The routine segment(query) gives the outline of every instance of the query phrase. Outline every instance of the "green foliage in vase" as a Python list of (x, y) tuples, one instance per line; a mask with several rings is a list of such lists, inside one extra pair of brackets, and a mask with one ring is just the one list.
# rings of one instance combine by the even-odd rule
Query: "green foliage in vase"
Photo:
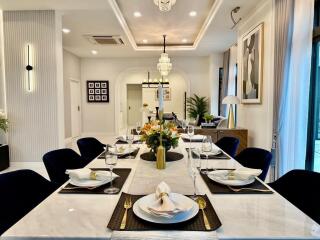
[(209, 107), (208, 99), (205, 97), (200, 97), (197, 95), (195, 93), (193, 97), (191, 97), (187, 98), (187, 109), (189, 117), (195, 119), (199, 116), (199, 118), (203, 118), (204, 114), (208, 112), (208, 105)]
[(1, 112), (0, 113), (0, 130), (3, 130), (5, 133), (8, 129), (8, 119), (6, 119), (4, 114)]

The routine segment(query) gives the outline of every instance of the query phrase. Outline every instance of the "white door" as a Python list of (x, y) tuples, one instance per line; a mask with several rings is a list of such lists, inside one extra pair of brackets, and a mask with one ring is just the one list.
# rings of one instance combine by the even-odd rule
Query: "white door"
[(128, 84), (127, 87), (127, 125), (130, 126), (135, 126), (137, 122), (141, 122), (142, 118), (142, 114), (140, 110), (142, 106), (142, 85), (140, 84)]
[(81, 135), (81, 101), (80, 86), (80, 82), (74, 81), (70, 81), (70, 92), (71, 112), (71, 121), (72, 137), (77, 137)]

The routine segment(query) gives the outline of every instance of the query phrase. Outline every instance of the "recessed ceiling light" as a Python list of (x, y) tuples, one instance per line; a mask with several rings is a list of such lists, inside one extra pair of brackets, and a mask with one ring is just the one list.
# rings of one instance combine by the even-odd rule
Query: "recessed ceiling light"
[(142, 15), (139, 11), (135, 11), (133, 14), (135, 18), (136, 17), (137, 18), (142, 16)]
[(195, 11), (191, 11), (190, 13), (189, 11), (189, 16), (193, 17), (197, 16), (197, 12)]
[(94, 55), (97, 55), (98, 53), (98, 51), (94, 50), (93, 50), (90, 52)]
[(67, 28), (64, 28), (62, 29), (63, 33), (67, 34), (71, 32), (71, 30)]
[(187, 39), (185, 37), (183, 40), (182, 38), (182, 43), (187, 43)]
[(148, 43), (148, 40), (146, 39), (141, 40), (144, 42), (142, 43)]

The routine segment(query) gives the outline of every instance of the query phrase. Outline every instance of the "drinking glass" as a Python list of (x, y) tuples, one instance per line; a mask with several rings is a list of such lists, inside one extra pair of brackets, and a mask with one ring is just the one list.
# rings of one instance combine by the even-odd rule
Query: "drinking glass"
[(194, 135), (194, 126), (189, 125), (187, 128), (187, 133), (189, 137), (190, 142), (189, 151), (189, 156), (191, 156), (192, 145), (191, 147), (192, 138)]
[(139, 136), (140, 134), (142, 129), (141, 124), (142, 123), (138, 122), (136, 124), (136, 131)]
[(134, 140), (134, 134), (132, 133), (132, 129), (128, 129), (127, 132), (126, 137), (126, 141), (127, 141), (129, 145), (129, 149), (128, 149), (130, 153), (129, 158), (132, 159), (133, 157), (131, 154), (132, 148), (132, 144)]
[(109, 152), (106, 152), (105, 156), (105, 160), (106, 166), (110, 169), (111, 177), (110, 187), (105, 189), (104, 192), (107, 194), (113, 194), (118, 193), (120, 189), (116, 187), (113, 186), (113, 168), (116, 166), (118, 158), (116, 154), (113, 154)]
[(194, 200), (198, 199), (197, 198), (196, 185), (196, 178), (198, 170), (201, 166), (200, 165), (200, 152), (199, 154), (195, 148), (195, 154), (194, 154), (190, 157), (189, 166), (189, 172), (192, 178), (193, 182), (194, 193), (192, 197), (190, 197)]
[(184, 118), (181, 122), (181, 126), (184, 131), (184, 134), (186, 132), (187, 124), (187, 122)]
[(202, 143), (201, 147), (202, 153), (203, 154), (206, 156), (206, 171), (205, 171), (202, 173), (208, 174), (209, 170), (208, 172), (208, 157), (212, 151), (212, 141), (211, 136), (205, 136)]

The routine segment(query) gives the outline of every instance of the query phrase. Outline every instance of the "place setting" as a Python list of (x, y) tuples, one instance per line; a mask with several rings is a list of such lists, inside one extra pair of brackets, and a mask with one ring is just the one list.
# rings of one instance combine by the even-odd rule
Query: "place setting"
[(136, 127), (131, 129), (132, 128), (128, 128), (126, 132), (126, 135), (123, 135), (116, 138), (116, 144), (130, 144), (128, 145), (135, 144), (141, 144), (142, 142), (140, 138), (142, 137), (140, 135), (142, 131), (142, 126), (140, 122), (137, 122), (136, 125)]
[(69, 177), (69, 181), (66, 185), (62, 187), (59, 193), (64, 193), (97, 194), (116, 194), (120, 192), (130, 173), (132, 169), (128, 168), (113, 168), (117, 165), (118, 156), (108, 151), (105, 155), (105, 160), (107, 168), (92, 168), (70, 169), (66, 170), (66, 173)]
[(194, 200), (194, 196), (188, 196), (178, 193), (171, 192), (170, 187), (164, 182), (160, 182), (154, 193), (147, 195), (133, 195), (125, 193), (122, 193), (109, 222), (107, 226), (109, 229), (121, 231), (136, 231), (159, 230), (171, 230), (194, 231), (214, 231), (222, 225), (211, 203), (206, 195), (197, 195)]
[(263, 172), (259, 169), (255, 169), (244, 167), (240, 167), (236, 169), (200, 169), (200, 174), (209, 189), (211, 193), (216, 194), (271, 194), (274, 192), (268, 188), (256, 178)]

